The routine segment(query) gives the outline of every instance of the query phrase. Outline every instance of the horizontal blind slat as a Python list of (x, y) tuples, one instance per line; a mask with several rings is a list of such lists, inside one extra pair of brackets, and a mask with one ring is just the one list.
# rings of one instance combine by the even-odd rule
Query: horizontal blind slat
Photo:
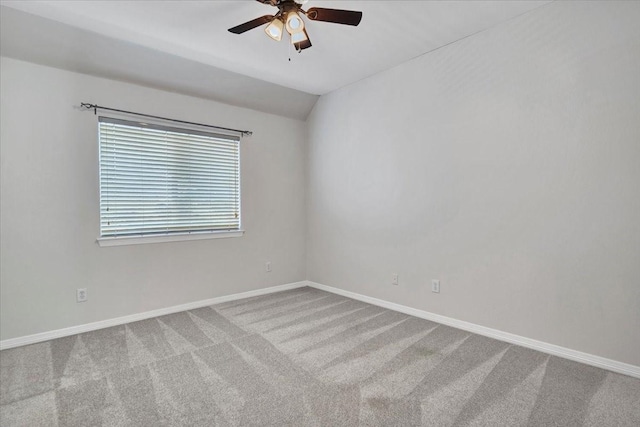
[(220, 143), (213, 147), (205, 144), (180, 139), (158, 138), (146, 138), (142, 136), (132, 134), (122, 135), (107, 133), (101, 133), (100, 136), (110, 146), (102, 148), (109, 149), (113, 149), (117, 148), (128, 149), (151, 150), (164, 149), (181, 152), (206, 153), (219, 153), (225, 155), (232, 154), (238, 150), (238, 142), (228, 143)]

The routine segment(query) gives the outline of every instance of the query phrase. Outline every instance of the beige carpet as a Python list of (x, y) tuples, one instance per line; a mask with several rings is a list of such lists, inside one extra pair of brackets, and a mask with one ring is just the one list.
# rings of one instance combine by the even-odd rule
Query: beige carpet
[(0, 424), (4, 426), (336, 426), (518, 426), (640, 426), (640, 380), (541, 353), (309, 288), (299, 289), (202, 308), (0, 352)]

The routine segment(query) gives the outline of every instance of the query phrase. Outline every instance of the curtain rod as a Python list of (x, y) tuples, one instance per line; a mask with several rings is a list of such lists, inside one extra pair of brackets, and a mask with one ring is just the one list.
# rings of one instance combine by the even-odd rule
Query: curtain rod
[(81, 108), (90, 109), (94, 109), (94, 114), (97, 114), (97, 109), (111, 111), (139, 116), (144, 117), (174, 122), (183, 124), (194, 125), (211, 128), (222, 130), (237, 132), (244, 136), (251, 136), (253, 131), (242, 130), (223, 127), (211, 125), (192, 122), (168, 118), (146, 114), (139, 113), (123, 110), (117, 109), (101, 106), (94, 104), (82, 102), (80, 105)]

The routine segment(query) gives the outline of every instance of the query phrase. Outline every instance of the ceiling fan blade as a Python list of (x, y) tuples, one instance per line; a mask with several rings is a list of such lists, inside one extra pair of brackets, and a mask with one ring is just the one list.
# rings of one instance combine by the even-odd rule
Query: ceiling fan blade
[(298, 52), (305, 49), (310, 48), (312, 45), (305, 28), (305, 30), (303, 30), (305, 35), (306, 35), (307, 39), (303, 41), (298, 43), (294, 43), (294, 47)]
[(240, 34), (260, 26), (270, 22), (273, 20), (274, 16), (266, 15), (244, 23), (232, 28), (228, 29), (229, 32), (236, 34)]
[(333, 9), (311, 7), (306, 13), (306, 15), (309, 19), (314, 20), (341, 24), (355, 26), (359, 24), (362, 18), (362, 12), (356, 11)]

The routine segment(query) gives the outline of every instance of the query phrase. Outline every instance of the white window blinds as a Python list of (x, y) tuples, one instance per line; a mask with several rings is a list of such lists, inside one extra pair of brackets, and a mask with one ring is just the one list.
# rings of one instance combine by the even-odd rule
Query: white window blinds
[(101, 237), (135, 236), (229, 230), (240, 230), (240, 218), (239, 137), (116, 119), (99, 117), (100, 165), (100, 197)]

